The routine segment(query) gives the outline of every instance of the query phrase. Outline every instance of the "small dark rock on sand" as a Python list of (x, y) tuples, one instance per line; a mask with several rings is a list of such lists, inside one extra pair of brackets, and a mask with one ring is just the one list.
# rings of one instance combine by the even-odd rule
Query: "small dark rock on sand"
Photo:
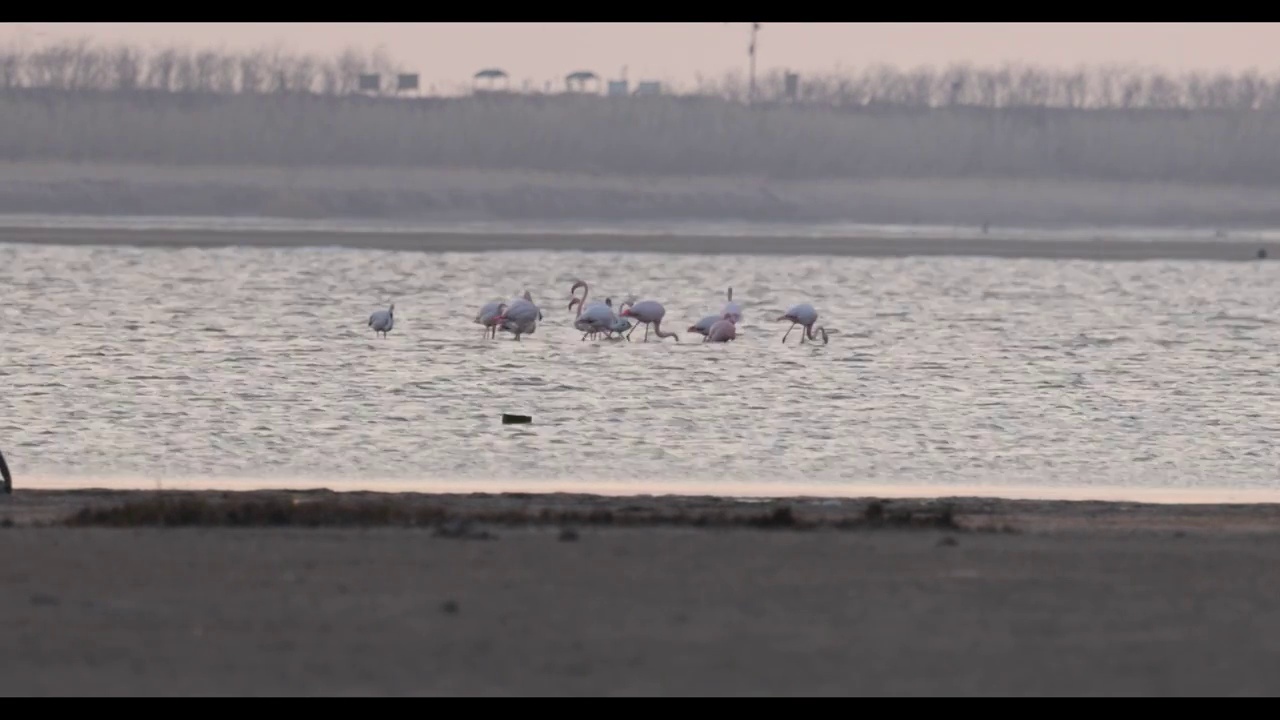
[(32, 605), (41, 606), (57, 606), (61, 604), (58, 598), (52, 595), (44, 593), (38, 593), (31, 595), (30, 600)]
[(489, 540), (496, 539), (495, 535), (487, 531), (475, 528), (470, 522), (462, 520), (457, 520), (444, 523), (434, 531), (433, 536), (438, 537), (458, 539)]

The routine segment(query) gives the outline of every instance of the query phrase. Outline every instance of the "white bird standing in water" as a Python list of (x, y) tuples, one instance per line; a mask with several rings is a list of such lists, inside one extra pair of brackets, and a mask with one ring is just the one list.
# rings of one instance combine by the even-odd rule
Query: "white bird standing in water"
[[(813, 327), (817, 322), (818, 314), (815, 308), (806, 302), (792, 306), (785, 314), (778, 317), (777, 321), (790, 320), (792, 324), (782, 339), (784, 345), (788, 335), (797, 324), (803, 327), (801, 339), (802, 344), (806, 338), (811, 341), (817, 340)], [(821, 333), (823, 344), (828, 344), (828, 334), (824, 327), (820, 327), (816, 330)]]
[(394, 322), (393, 312), (394, 310), (394, 303), (392, 303), (388, 309), (376, 311), (369, 316), (368, 325), (374, 329), (375, 333), (381, 332), (384, 338), (389, 331), (393, 328)]

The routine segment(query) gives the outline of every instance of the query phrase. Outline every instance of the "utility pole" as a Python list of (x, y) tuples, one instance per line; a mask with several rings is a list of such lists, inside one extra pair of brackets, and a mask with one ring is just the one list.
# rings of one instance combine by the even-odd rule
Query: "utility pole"
[(749, 47), (749, 105), (754, 105), (756, 98), (756, 82), (755, 78), (756, 60), (756, 43), (757, 33), (760, 27), (758, 22), (752, 22), (751, 40)]

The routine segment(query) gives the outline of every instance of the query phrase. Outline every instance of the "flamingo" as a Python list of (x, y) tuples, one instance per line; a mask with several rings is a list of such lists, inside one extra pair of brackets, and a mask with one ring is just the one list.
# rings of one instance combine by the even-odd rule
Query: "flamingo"
[[(636, 318), (637, 323), (642, 323), (646, 326), (644, 341), (646, 343), (650, 324), (654, 326), (655, 333), (658, 338), (673, 337), (679, 342), (679, 336), (674, 332), (665, 332), (661, 330), (660, 324), (665, 314), (665, 309), (662, 304), (651, 300), (646, 300), (633, 304), (629, 302), (624, 304), (628, 306), (622, 310), (620, 316)], [(628, 340), (631, 334), (640, 325), (636, 324), (627, 335)]]
[(378, 310), (371, 314), (367, 324), (375, 330), (375, 334), (381, 332), (384, 338), (389, 331), (393, 328), (394, 322), (393, 312), (394, 310), (394, 304), (393, 302), (387, 310)]
[(542, 314), (540, 310), (532, 301), (530, 292), (526, 290), (522, 297), (513, 300), (502, 313), (495, 318), (495, 322), (501, 329), (514, 334), (516, 342), (520, 340), (521, 335), (535, 333), (537, 321), (542, 319)]
[(498, 324), (497, 319), (507, 308), (507, 303), (500, 301), (492, 301), (483, 306), (473, 321), (485, 327), (484, 336), (496, 337), (497, 328)]
[[(567, 308), (571, 310), (577, 305), (574, 326), (585, 333), (583, 341), (589, 336), (593, 337), (603, 332), (607, 333), (611, 332), (613, 316), (611, 299), (607, 298), (603, 304), (596, 302), (588, 305), (589, 286), (585, 281), (576, 280), (571, 288), (571, 299)], [(576, 290), (580, 287), (584, 289), (584, 294), (580, 299), (576, 295)], [(584, 312), (591, 317), (583, 318)]]
[[(617, 334), (619, 339), (626, 339), (629, 343), (629, 337), (626, 337), (622, 334), (629, 331), (633, 326), (631, 322), (612, 311), (613, 306), (610, 298), (606, 298), (605, 303), (610, 309), (611, 313), (611, 322), (609, 327), (604, 331), (606, 338), (612, 338), (613, 334)], [(634, 304), (635, 300), (633, 297), (623, 303), (623, 305), (629, 305)]]
[(611, 307), (603, 303), (596, 303), (588, 307), (584, 312), (581, 308), (581, 300), (575, 297), (569, 304), (571, 309), (575, 304), (579, 305), (579, 314), (574, 323), (575, 327), (584, 333), (582, 340), (586, 340), (588, 336), (594, 336), (602, 332), (606, 333), (611, 331), (615, 319)]
[[(778, 321), (787, 320), (793, 322), (781, 341), (785, 344), (788, 335), (795, 326), (800, 324), (803, 328), (801, 343), (805, 342), (806, 336), (810, 341), (817, 340), (813, 327), (818, 318), (818, 314), (814, 307), (806, 302), (792, 306), (785, 314), (778, 317)], [(818, 327), (817, 331), (821, 333), (823, 344), (828, 344), (828, 334), (824, 327)]]
[(719, 314), (706, 315), (687, 329), (688, 332), (701, 334), (705, 337), (715, 323), (724, 318), (731, 319), (735, 324), (741, 321), (742, 313), (740, 305), (732, 301), (733, 290), (730, 286), (727, 291), (728, 301)]
[[(611, 327), (608, 334), (610, 336), (614, 333), (618, 334), (620, 338), (625, 336), (622, 334), (632, 329), (632, 324), (624, 318), (615, 316)], [(625, 338), (629, 341), (629, 337)]]
[(700, 334), (705, 337), (716, 322), (722, 319), (722, 316), (712, 314), (705, 316), (695, 323), (687, 328), (687, 332)]
[(731, 314), (726, 313), (723, 317), (715, 322), (711, 327), (704, 338), (704, 342), (727, 342), (735, 339), (737, 335), (736, 330), (736, 323)]
[(12, 476), (2, 453), (0, 453), (0, 477), (3, 481), (3, 492), (7, 494), (11, 494), (13, 489)]
[(721, 312), (722, 317), (729, 317), (735, 323), (741, 322), (742, 316), (742, 309), (738, 303), (732, 302), (733, 290), (731, 286), (727, 291), (727, 302)]
[[(604, 304), (608, 309), (609, 315), (609, 321), (595, 324), (596, 329), (589, 331), (588, 335), (594, 336), (603, 333), (606, 338), (611, 338), (616, 333), (621, 338), (623, 334), (632, 328), (630, 321), (620, 317), (614, 312), (611, 298), (606, 297)], [(586, 312), (591, 312), (591, 308), (599, 307), (597, 302), (584, 311), (583, 307), (589, 290), (585, 290), (582, 298), (577, 300), (580, 315)], [(627, 305), (632, 305), (636, 302), (635, 296), (631, 296), (620, 305), (624, 310)], [(579, 286), (587, 288), (587, 284), (579, 279), (571, 289), (571, 295)], [(575, 322), (575, 327), (587, 333), (587, 327)], [(598, 312), (601, 320), (604, 316), (602, 310)], [(574, 307), (574, 301), (570, 301), (570, 308)], [(629, 337), (625, 338), (629, 341)]]

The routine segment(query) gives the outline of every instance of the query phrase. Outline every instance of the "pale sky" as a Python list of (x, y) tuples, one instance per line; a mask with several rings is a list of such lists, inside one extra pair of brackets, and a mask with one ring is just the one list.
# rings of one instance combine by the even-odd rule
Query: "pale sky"
[[(508, 71), (514, 88), (527, 79), (538, 85), (584, 68), (609, 79), (619, 78), (625, 65), (629, 80), (653, 79), (691, 85), (696, 73), (718, 78), (728, 70), (746, 71), (750, 23), (155, 23), (0, 23), (0, 44), (26, 39), (29, 44), (65, 37), (87, 37), (101, 41), (244, 49), (271, 44), (298, 51), (334, 54), (349, 45), (371, 50), (379, 45), (422, 77), (424, 87), (434, 82), (442, 92), (467, 84), (478, 69), (496, 66)], [(1280, 72), (1280, 23), (762, 23), (758, 43), (758, 72), (784, 67), (799, 72), (828, 72), (880, 63), (909, 67), (967, 61), (984, 66), (1011, 61), (1050, 66), (1071, 66), (1118, 62), (1174, 69)]]

